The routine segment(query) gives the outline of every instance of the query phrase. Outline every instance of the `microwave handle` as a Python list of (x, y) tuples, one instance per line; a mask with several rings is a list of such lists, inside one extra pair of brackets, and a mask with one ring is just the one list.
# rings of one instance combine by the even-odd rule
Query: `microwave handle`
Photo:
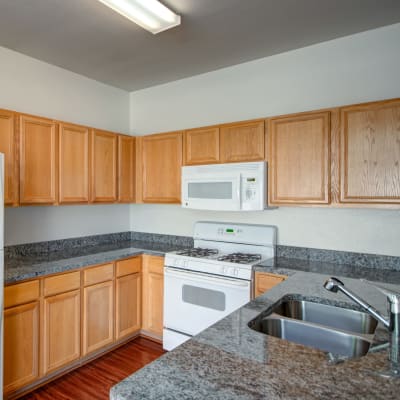
[(237, 186), (236, 191), (238, 202), (238, 210), (242, 209), (241, 208), (241, 201), (242, 183), (241, 175), (242, 174), (238, 173), (238, 182)]

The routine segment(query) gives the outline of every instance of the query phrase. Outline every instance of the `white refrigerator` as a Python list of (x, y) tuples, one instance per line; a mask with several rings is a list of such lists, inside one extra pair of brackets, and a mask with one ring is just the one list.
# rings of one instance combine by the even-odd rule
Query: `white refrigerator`
[(0, 399), (4, 398), (3, 397), (3, 310), (4, 268), (4, 155), (0, 152)]

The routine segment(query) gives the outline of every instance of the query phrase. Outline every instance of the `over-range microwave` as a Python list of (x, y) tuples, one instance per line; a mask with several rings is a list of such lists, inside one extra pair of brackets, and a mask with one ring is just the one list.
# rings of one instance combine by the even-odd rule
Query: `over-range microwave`
[(251, 211), (262, 210), (266, 208), (266, 162), (247, 162), (245, 163), (215, 164), (196, 166), (182, 166), (182, 207), (194, 209), (232, 211)]

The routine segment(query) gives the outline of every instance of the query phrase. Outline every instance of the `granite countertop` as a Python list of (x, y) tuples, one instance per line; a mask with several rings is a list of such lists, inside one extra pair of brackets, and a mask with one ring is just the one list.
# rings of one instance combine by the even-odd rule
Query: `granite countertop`
[[(337, 305), (355, 307), (344, 295), (331, 293), (322, 288), (322, 284), (329, 275), (306, 272), (279, 266), (279, 262), (273, 266), (259, 267), (272, 272), (289, 273), (289, 278), (282, 283), (215, 324), (190, 340), (122, 381), (111, 389), (110, 396), (111, 400), (152, 399), (304, 399), (399, 399), (400, 379), (390, 379), (379, 376), (376, 372), (388, 368), (387, 350), (367, 354), (365, 357), (349, 360), (339, 364), (329, 364), (324, 352), (256, 332), (250, 329), (247, 324), (261, 312), (265, 311), (281, 298), (287, 295)], [(341, 277), (346, 285), (368, 301), (382, 312), (386, 313), (386, 299), (382, 294), (359, 280)], [(379, 325), (375, 337), (387, 340), (387, 331)], [(400, 290), (400, 286), (387, 284), (388, 288)]]
[(163, 255), (167, 252), (181, 248), (181, 247), (175, 244), (130, 240), (100, 245), (88, 246), (81, 246), (74, 248), (68, 248), (48, 253), (31, 255), (27, 254), (5, 258), (5, 284), (8, 284), (33, 278), (76, 269), (92, 265), (100, 264), (145, 253), (155, 255)]
[(267, 261), (254, 267), (254, 271), (266, 272), (290, 276), (300, 271), (305, 272), (321, 273), (357, 279), (364, 279), (378, 282), (391, 283), (400, 285), (400, 270), (393, 269), (385, 266), (385, 265), (376, 268), (345, 264), (333, 263), (335, 262), (305, 260), (286, 257), (278, 257)]
[[(155, 241), (135, 240), (125, 240), (105, 244), (60, 248), (56, 250), (33, 255), (28, 252), (10, 257), (5, 257), (5, 284), (9, 284), (38, 277), (62, 272), (121, 259), (141, 254), (163, 255), (167, 252), (188, 247), (175, 243), (167, 243)], [(385, 268), (369, 268), (352, 265), (334, 263), (323, 261), (314, 261), (285, 257), (280, 257), (266, 261), (262, 264), (256, 266), (254, 270), (286, 275), (290, 276), (299, 271), (310, 272), (320, 272), (355, 278), (363, 278), (375, 281), (388, 282), (400, 284), (400, 270)]]
[[(330, 293), (323, 289), (322, 282), (330, 275), (341, 277), (347, 285), (381, 311), (386, 313), (386, 299), (382, 294), (354, 278), (363, 277), (370, 280), (395, 283), (387, 286), (400, 291), (400, 271), (387, 268), (368, 268), (321, 261), (302, 260), (286, 257), (280, 257), (256, 266), (254, 270), (289, 275), (287, 280), (228, 316), (181, 346), (152, 363), (113, 387), (110, 395), (112, 400), (145, 399), (312, 399), (327, 398), (397, 399), (400, 388), (400, 380), (385, 379), (375, 373), (387, 367), (387, 349), (335, 365), (328, 364), (325, 353), (253, 331), (246, 325), (261, 312), (266, 310), (279, 299), (286, 295), (354, 307), (344, 295)], [(182, 248), (176, 243), (167, 243), (137, 240), (125, 240), (112, 243), (59, 249), (41, 254), (20, 254), (5, 258), (5, 283), (11, 283), (120, 259), (144, 253), (158, 255)], [(387, 338), (387, 332), (380, 326), (376, 336)]]

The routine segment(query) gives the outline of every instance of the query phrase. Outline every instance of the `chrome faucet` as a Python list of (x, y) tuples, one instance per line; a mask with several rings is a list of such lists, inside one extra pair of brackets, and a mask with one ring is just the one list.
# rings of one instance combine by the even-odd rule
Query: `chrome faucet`
[(389, 360), (391, 365), (390, 375), (400, 377), (400, 293), (392, 291), (362, 279), (362, 281), (367, 283), (386, 295), (388, 303), (389, 318), (385, 318), (379, 311), (345, 287), (344, 283), (334, 277), (332, 277), (324, 282), (324, 288), (335, 293), (340, 291), (381, 322), (388, 330), (390, 334), (390, 341)]

